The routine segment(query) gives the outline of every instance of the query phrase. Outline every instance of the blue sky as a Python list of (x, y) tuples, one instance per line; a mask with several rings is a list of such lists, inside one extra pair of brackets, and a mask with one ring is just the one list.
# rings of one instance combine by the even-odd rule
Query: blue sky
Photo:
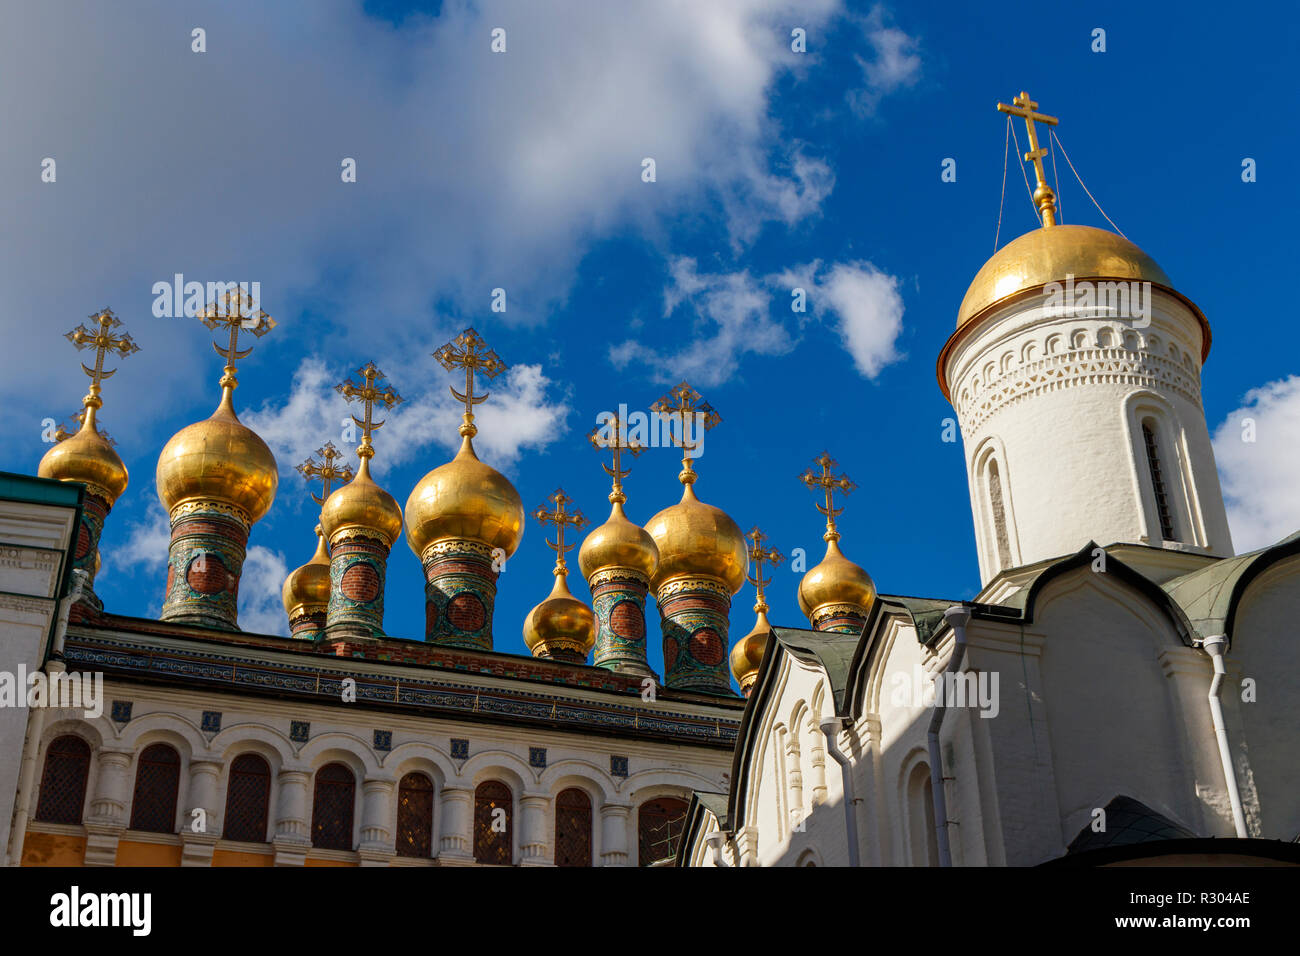
[[(723, 416), (698, 463), (700, 497), (768, 533), (774, 547), (820, 559), (822, 520), (797, 477), (825, 447), (858, 484), (841, 517), (844, 549), (889, 593), (968, 599), (979, 586), (961, 447), (939, 440), (947, 406), (933, 369), (968, 282), (994, 249), (1006, 125), (993, 106), (1025, 88), (1053, 116), (1070, 158), (1108, 214), (1210, 318), (1215, 340), (1202, 383), (1209, 426), (1232, 436), (1243, 413), (1261, 422), (1257, 445), (1217, 443), (1237, 547), (1259, 546), (1300, 526), (1295, 449), (1300, 441), (1300, 385), (1291, 348), (1295, 311), (1274, 289), (1293, 267), (1294, 129), (1295, 14), (1289, 6), (1232, 16), (1212, 4), (886, 4), (769, 0), (710, 4), (660, 3), (135, 3), (129, 23), (98, 4), (58, 2), (8, 10), (0, 48), (0, 284), (5, 289), (0, 384), (6, 406), (0, 468), (32, 474), (44, 450), (40, 422), (75, 412), (86, 383), (64, 334), (100, 306), (112, 306), (142, 348), (105, 387), (103, 420), (133, 476), (107, 523), (98, 591), (111, 611), (150, 616), (160, 608), (166, 535), (152, 476), (169, 435), (215, 408), (221, 364), (196, 318), (154, 318), (152, 284), (179, 272), (201, 281), (256, 280), (278, 326), (241, 365), (236, 408), (276, 451), (282, 478), (273, 512), (254, 528), (240, 596), (244, 627), (281, 628), (280, 579), (311, 555), (316, 511), (292, 466), (338, 432), (346, 407), (330, 387), (373, 359), (407, 400), (377, 435), (376, 477), (402, 504), (420, 476), (453, 453), (457, 412), (432, 349), (472, 324), (512, 367), (481, 411), (480, 455), (512, 477), (530, 511), (561, 485), (594, 522), (605, 520), (608, 482), (585, 438), (602, 410), (647, 407), (685, 376)], [(502, 580), (495, 619), (498, 649), (523, 653), (522, 618), (549, 591), (552, 554), (532, 520)], [(385, 629), (397, 637), (423, 634), (420, 564), (402, 538), (390, 558)], [(629, 516), (642, 522), (679, 497), (676, 454), (649, 450), (627, 480)], [(1037, 225), (1019, 171), (1009, 169), (1001, 243)], [(1106, 225), (1058, 156), (1063, 221)], [(774, 624), (803, 625), (788, 564), (769, 589)], [(732, 608), (733, 638), (752, 626), (749, 587)], [(792, 285), (809, 287), (809, 312), (790, 312)], [(357, 183), (340, 182), (342, 158), (357, 160)], [(489, 50), (492, 28), (506, 29), (506, 53)], [(790, 51), (794, 27), (807, 30), (807, 53)], [(507, 289), (507, 313), (489, 309), (495, 287)], [(57, 182), (40, 182), (43, 158), (56, 159)], [(1257, 182), (1241, 182), (1244, 157), (1257, 160)], [(940, 181), (944, 158), (957, 160), (957, 182)], [(192, 28), (205, 29), (207, 52), (192, 52)], [(656, 159), (656, 182), (642, 182), (643, 158)], [(1106, 52), (1091, 52), (1096, 27), (1106, 30)]]

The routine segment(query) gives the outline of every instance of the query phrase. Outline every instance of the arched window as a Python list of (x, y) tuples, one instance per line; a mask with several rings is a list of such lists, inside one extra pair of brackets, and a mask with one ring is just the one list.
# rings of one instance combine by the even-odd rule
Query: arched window
[(1148, 464), (1149, 474), (1156, 502), (1162, 538), (1167, 541), (1177, 541), (1176, 532), (1165, 475), (1161, 462), (1155, 426), (1151, 419), (1145, 419), (1141, 426)]
[(512, 793), (508, 786), (498, 781), (487, 781), (478, 785), (475, 791), (474, 834), (474, 855), (477, 862), (484, 864), (509, 865), (513, 862)]
[(396, 851), (398, 856), (422, 858), (430, 858), (432, 854), (432, 838), (434, 785), (429, 776), (421, 772), (411, 772), (403, 776), (399, 782)]
[(676, 853), (684, 826), (687, 803), (681, 799), (670, 797), (661, 797), (642, 804), (638, 809), (638, 865), (647, 866), (657, 861), (673, 857)]
[(313, 803), (312, 826), (312, 846), (324, 849), (348, 850), (352, 849), (355, 796), (355, 777), (351, 770), (342, 763), (330, 763), (316, 772)]
[(223, 835), (228, 840), (262, 843), (266, 841), (271, 785), (271, 775), (269, 763), (257, 753), (243, 753), (232, 761), (228, 780)]
[(1011, 566), (1011, 555), (1000, 469), (996, 459), (989, 459), (987, 466), (987, 480), (991, 514), (993, 520), (999, 566), (998, 570), (1003, 570)]
[(173, 833), (176, 829), (176, 813), (180, 772), (180, 757), (174, 747), (159, 742), (149, 746), (140, 754), (132, 803), (130, 829), (139, 831)]
[(907, 782), (907, 793), (909, 836), (912, 866), (938, 866), (935, 812), (929, 766), (919, 762), (912, 770)]
[(555, 823), (555, 866), (580, 867), (592, 866), (592, 801), (586, 792), (578, 788), (570, 788), (561, 792), (556, 798)]
[(90, 764), (90, 747), (81, 737), (74, 735), (63, 735), (52, 741), (47, 749), (35, 819), (39, 821), (67, 824), (81, 824)]

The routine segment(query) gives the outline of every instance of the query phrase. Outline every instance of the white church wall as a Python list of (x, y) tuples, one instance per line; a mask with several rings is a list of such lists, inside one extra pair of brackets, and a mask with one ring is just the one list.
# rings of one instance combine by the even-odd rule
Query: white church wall
[[(53, 712), (43, 735), (33, 805), (39, 798), (39, 769), (50, 741), (64, 733), (78, 733), (94, 750), (87, 790), (86, 822), (115, 832), (107, 851), (110, 864), (116, 837), (173, 843), (189, 841), (193, 807), (204, 807), (208, 834), (220, 838), (231, 761), (250, 750), (266, 757), (273, 773), (267, 840), (304, 841), (310, 830), (314, 773), (331, 761), (346, 764), (356, 776), (353, 851), (319, 851), (304, 845), (298, 856), (348, 861), (368, 848), (379, 862), (411, 862), (394, 856), (397, 785), (403, 775), (418, 769), (434, 780), (433, 838), (434, 854), (472, 856), (472, 802), (474, 786), (488, 779), (500, 780), (511, 788), (514, 862), (547, 865), (554, 861), (554, 798), (567, 787), (580, 787), (592, 799), (592, 854), (595, 865), (637, 865), (636, 809), (658, 795), (688, 799), (692, 789), (724, 790), (731, 760), (729, 753), (667, 743), (575, 735), (539, 729), (522, 734), (518, 728), (361, 711), (350, 717), (338, 708), (105, 681), (106, 699), (132, 701), (132, 720), (119, 726), (106, 716), (89, 722), (78, 713)], [(137, 764), (144, 748), (159, 741), (174, 745), (182, 758), (177, 806), (178, 835), (137, 834), (128, 829)], [(305, 743), (292, 742), (284, 732), (292, 721), (309, 721), (311, 738)], [(608, 770), (612, 754), (627, 756), (631, 773), (625, 778), (614, 778)], [(450, 757), (452, 737), (469, 739), (472, 756), (461, 762)], [(222, 730), (214, 734), (200, 730), (203, 711), (221, 712)], [(376, 727), (392, 730), (392, 750), (382, 751), (372, 745)], [(529, 766), (529, 747), (546, 747), (547, 767)], [(205, 774), (215, 771), (215, 785), (208, 787)]]
[[(1197, 779), (1196, 769), (1206, 773), (1207, 760), (1194, 762), (1183, 709), (1160, 658), (1166, 650), (1185, 650), (1168, 619), (1138, 593), (1113, 577), (1084, 568), (1052, 581), (1039, 596), (1035, 625), (1044, 635), (1040, 667), (1056, 790), (1060, 809), (1060, 839), (1067, 845), (1098, 809), (1118, 794), (1134, 798), (1196, 833), (1205, 825), (1197, 790), (1214, 789), (1215, 779)], [(1039, 848), (1044, 859), (1064, 851), (1062, 846)], [(1202, 701), (1208, 686), (1208, 677), (1202, 685)], [(1212, 743), (1212, 733), (1202, 737)]]
[[(1249, 756), (1250, 783), (1258, 793), (1260, 837), (1290, 841), (1300, 836), (1300, 757), (1294, 739), (1300, 724), (1300, 670), (1296, 667), (1297, 624), (1300, 620), (1300, 555), (1276, 563), (1248, 585), (1242, 596), (1235, 621), (1232, 647), (1227, 652), (1230, 678), (1223, 691), (1225, 715), (1231, 739), (1241, 734)], [(1242, 701), (1242, 677), (1254, 681), (1254, 701)], [(1239, 769), (1239, 786), (1248, 783)]]

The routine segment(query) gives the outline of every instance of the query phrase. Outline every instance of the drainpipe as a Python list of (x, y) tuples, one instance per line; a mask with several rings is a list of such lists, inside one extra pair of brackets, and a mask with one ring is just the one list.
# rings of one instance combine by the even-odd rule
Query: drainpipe
[(731, 864), (726, 863), (723, 857), (722, 850), (722, 846), (726, 836), (720, 831), (715, 830), (705, 836), (705, 843), (711, 848), (714, 866), (720, 868), (730, 868)]
[[(941, 867), (952, 867), (952, 860), (947, 825), (948, 821), (940, 741), (940, 731), (946, 712), (946, 702), (940, 704), (941, 696), (935, 703), (927, 734), (935, 825), (939, 863)], [(966, 648), (966, 628), (971, 616), (970, 609), (961, 605), (954, 605), (944, 612), (945, 621), (952, 627), (955, 645), (945, 671), (945, 675), (958, 672), (963, 664)], [(940, 690), (946, 690), (946, 683)]]
[(844, 800), (849, 867), (859, 867), (859, 844), (856, 815), (856, 807), (857, 799), (855, 795), (850, 760), (838, 747), (838, 735), (846, 721), (840, 718), (829, 717), (821, 721), (820, 728), (826, 739), (828, 751), (841, 768), (842, 784)]
[(1249, 838), (1241, 799), (1236, 780), (1221, 703), (1222, 686), (1226, 676), (1224, 653), (1227, 641), (1226, 635), (1221, 634), (1205, 638), (1202, 646), (1213, 660), (1214, 674), (1208, 695), (1208, 700), (1218, 745), (1225, 781), (1233, 815), (1236, 837)]
[[(45, 727), (47, 708), (36, 708), (30, 715), (20, 768), (17, 795), (4, 866), (20, 866), (28, 820), (30, 815), (30, 802), (40, 742)], [(50, 655), (58, 655), (46, 663), (46, 671), (51, 673), (66, 670), (61, 657), (71, 609), (74, 603), (82, 597), (87, 575), (84, 570), (73, 570), (72, 575), (72, 587), (59, 604)]]

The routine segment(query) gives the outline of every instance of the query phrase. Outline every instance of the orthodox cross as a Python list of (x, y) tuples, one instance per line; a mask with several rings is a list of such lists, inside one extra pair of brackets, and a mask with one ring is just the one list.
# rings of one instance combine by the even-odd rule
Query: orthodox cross
[(383, 382), (384, 374), (370, 361), (355, 373), (362, 380), (348, 379), (336, 386), (336, 390), (350, 403), (356, 400), (361, 401), (364, 409), (364, 419), (352, 414), (353, 421), (362, 428), (362, 440), (357, 450), (358, 457), (363, 459), (374, 455), (371, 434), (385, 423), (373, 421), (373, 410), (376, 403), (389, 410), (404, 399), (387, 383)]
[(490, 396), (487, 392), (476, 396), (474, 392), (474, 378), (477, 373), (490, 381), (509, 367), (486, 343), (473, 328), (468, 328), (432, 354), (446, 370), (464, 369), (466, 380), (465, 393), (458, 392), (453, 385), (450, 390), (454, 397), (465, 404), (464, 421), (461, 430), (462, 435), (474, 435), (478, 431), (473, 425), (473, 408)]
[(764, 589), (772, 580), (763, 578), (763, 566), (766, 562), (774, 568), (784, 560), (784, 556), (776, 549), (763, 547), (767, 537), (756, 525), (745, 536), (751, 543), (747, 553), (754, 567), (753, 572), (747, 575), (749, 582), (755, 586), (757, 594), (756, 611), (768, 609)]
[[(686, 382), (682, 381), (667, 394), (651, 406), (651, 411), (661, 416), (667, 416), (678, 421), (680, 426), (679, 434), (674, 435), (670, 427), (669, 432), (672, 442), (687, 452), (695, 450), (699, 443), (688, 440), (689, 420), (693, 423), (695, 415), (701, 416), (702, 431), (712, 430), (721, 420), (720, 416), (702, 396)], [(683, 458), (683, 470), (678, 479), (688, 485), (694, 482), (694, 472), (691, 458), (687, 454)]]
[[(646, 446), (634, 438), (630, 438), (626, 433), (626, 423), (614, 414), (603, 426), (596, 426), (589, 435), (590, 442), (596, 449), (610, 449), (612, 453), (612, 466), (602, 463), (602, 467), (613, 480), (612, 490), (609, 497), (609, 501), (620, 503), (626, 501), (626, 496), (622, 490), (622, 479), (630, 475), (630, 468), (624, 469), (621, 465), (621, 453), (626, 450), (635, 458), (643, 452)], [(604, 437), (607, 433), (611, 437)]]
[(557, 541), (553, 543), (547, 539), (546, 543), (557, 553), (556, 573), (566, 570), (565, 553), (573, 548), (572, 544), (565, 544), (564, 540), (566, 527), (571, 526), (576, 530), (588, 524), (588, 520), (579, 510), (566, 511), (566, 506), (573, 503), (573, 499), (566, 495), (560, 488), (546, 498), (554, 505), (554, 511), (548, 511), (545, 506), (537, 508), (532, 516), (543, 525), (552, 524), (556, 526)]
[(335, 480), (344, 483), (352, 480), (354, 474), (351, 467), (345, 464), (341, 466), (334, 464), (343, 456), (330, 441), (315, 451), (321, 460), (309, 458), (297, 466), (296, 470), (309, 482), (315, 479), (321, 480), (323, 484), (323, 495), (317, 496), (314, 492), (310, 492), (312, 498), (318, 505), (323, 505), (330, 495)]
[(837, 490), (846, 496), (857, 487), (845, 474), (833, 475), (833, 469), (838, 465), (825, 451), (813, 462), (821, 468), (820, 474), (810, 468), (798, 478), (810, 489), (824, 489), (825, 505), (816, 505), (818, 511), (827, 517), (827, 530), (824, 536), (825, 541), (836, 540), (840, 537), (835, 524), (835, 517), (839, 515), (843, 509), (834, 507), (833, 494)]
[(1023, 91), (1013, 99), (1013, 106), (998, 102), (997, 109), (1010, 115), (1024, 118), (1026, 123), (1030, 151), (1024, 154), (1024, 160), (1033, 163), (1037, 181), (1034, 198), (1040, 212), (1044, 227), (1055, 226), (1055, 194), (1046, 182), (1042, 158), (1047, 155), (1047, 150), (1038, 145), (1035, 121), (1042, 122), (1050, 126), (1058, 125), (1058, 118), (1036, 112), (1039, 103), (1031, 100), (1027, 92)]
[(242, 351), (238, 350), (238, 336), (241, 329), (259, 338), (275, 327), (276, 323), (272, 317), (259, 308), (252, 312), (256, 304), (252, 296), (237, 286), (225, 293), (219, 304), (215, 301), (207, 304), (196, 316), (212, 331), (223, 325), (229, 329), (230, 337), (228, 346), (224, 349), (214, 342), (214, 350), (226, 360), (223, 377), (220, 381), (221, 386), (233, 388), (237, 385), (235, 362), (251, 354), (251, 347)]
[(110, 309), (106, 308), (88, 317), (96, 323), (97, 328), (92, 329), (84, 323), (64, 335), (79, 351), (91, 348), (95, 350), (95, 364), (93, 369), (82, 363), (83, 370), (91, 379), (89, 394), (83, 401), (83, 409), (90, 407), (99, 408), (102, 404), (100, 398), (101, 382), (115, 374), (116, 369), (106, 371), (103, 366), (106, 354), (112, 352), (124, 358), (140, 350), (128, 334), (114, 335), (114, 331), (123, 325)]

